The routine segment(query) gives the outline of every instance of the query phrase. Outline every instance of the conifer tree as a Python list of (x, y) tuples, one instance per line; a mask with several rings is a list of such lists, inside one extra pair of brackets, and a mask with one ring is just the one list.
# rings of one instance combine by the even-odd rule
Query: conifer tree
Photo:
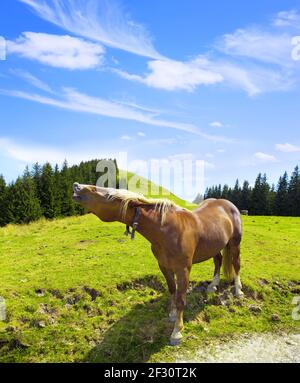
[(55, 216), (55, 194), (54, 175), (52, 167), (50, 163), (46, 163), (43, 167), (40, 179), (40, 198), (42, 211), (45, 218), (49, 219), (53, 219)]
[(9, 223), (11, 219), (9, 212), (9, 207), (8, 202), (9, 198), (8, 193), (8, 188), (5, 181), (3, 176), (1, 174), (0, 176), (0, 227), (2, 227)]
[(9, 194), (10, 196), (10, 209), (13, 214), (13, 223), (18, 223), (18, 224), (31, 222), (40, 218), (42, 214), (38, 198), (37, 198), (35, 186), (34, 182), (29, 175), (28, 169), (27, 168), (22, 178), (20, 176), (16, 181), (10, 188)]
[(243, 186), (241, 192), (241, 210), (250, 210), (251, 196), (251, 191), (250, 186), (248, 181), (244, 181)]
[(291, 176), (289, 185), (288, 190), (288, 211), (289, 215), (294, 216), (300, 216), (300, 173), (299, 168), (300, 167), (296, 166)]
[(274, 206), (274, 214), (279, 216), (288, 215), (288, 175), (286, 171), (282, 177), (281, 176), (278, 183)]
[(67, 161), (65, 161), (62, 168), (60, 179), (61, 201), (61, 212), (62, 216), (71, 216), (75, 214), (75, 208), (74, 203), (72, 199), (72, 186), (73, 182), (71, 178), (70, 171), (68, 167)]

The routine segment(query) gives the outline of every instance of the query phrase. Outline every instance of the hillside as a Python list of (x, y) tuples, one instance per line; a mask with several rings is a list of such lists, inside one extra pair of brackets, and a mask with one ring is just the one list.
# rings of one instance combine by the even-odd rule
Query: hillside
[(299, 230), (300, 218), (244, 217), (244, 238), (242, 246), (242, 278), (246, 298), (240, 302), (231, 297), (229, 286), (223, 281), (220, 294), (206, 296), (204, 289), (206, 281), (212, 278), (213, 261), (194, 266), (191, 277), (191, 285), (188, 297), (188, 307), (185, 313), (186, 325), (184, 341), (181, 346), (172, 348), (168, 344), (170, 332), (172, 327), (167, 318), (167, 308), (168, 296), (165, 283), (147, 242), (139, 234), (134, 242), (123, 236), (124, 229), (123, 225), (103, 223), (91, 215), (51, 221), (42, 220), (26, 226), (8, 226), (0, 230), (0, 296), (5, 297), (7, 308), (7, 320), (0, 323), (0, 362), (64, 362), (82, 361), (119, 362), (175, 360), (178, 353), (191, 353), (204, 342), (241, 333), (290, 331), (299, 331), (299, 321), (292, 320), (292, 298), (300, 293), (300, 251)]

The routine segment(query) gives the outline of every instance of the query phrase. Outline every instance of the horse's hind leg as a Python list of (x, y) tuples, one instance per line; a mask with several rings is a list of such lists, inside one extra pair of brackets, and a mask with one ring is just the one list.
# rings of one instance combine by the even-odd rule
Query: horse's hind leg
[(222, 256), (220, 252), (219, 254), (214, 257), (214, 261), (215, 267), (213, 280), (209, 285), (207, 288), (207, 293), (216, 292), (220, 282), (220, 271), (222, 263)]
[(171, 322), (175, 322), (177, 317), (176, 302), (176, 286), (174, 273), (166, 268), (159, 264), (160, 269), (162, 272), (166, 280), (168, 287), (168, 289), (171, 295), (171, 305), (170, 309), (169, 316)]
[(189, 280), (190, 268), (186, 267), (185, 268), (180, 270), (181, 271), (176, 272), (177, 281), (176, 302), (177, 316), (175, 324), (170, 340), (171, 345), (178, 345), (182, 338), (181, 332), (183, 328), (183, 311), (186, 304), (186, 295), (188, 287)]
[(237, 297), (241, 297), (245, 294), (242, 291), (242, 286), (240, 278), (240, 244), (238, 244), (238, 245), (230, 247), (230, 251), (232, 255), (232, 262), (235, 273), (234, 279), (235, 289), (235, 294)]

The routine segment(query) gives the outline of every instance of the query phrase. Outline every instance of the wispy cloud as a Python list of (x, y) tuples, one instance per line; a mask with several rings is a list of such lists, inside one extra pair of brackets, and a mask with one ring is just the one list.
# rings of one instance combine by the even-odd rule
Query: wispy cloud
[(88, 69), (95, 68), (101, 65), (103, 61), (104, 48), (98, 44), (85, 41), (82, 39), (69, 36), (62, 36), (43, 33), (25, 32), (15, 41), (7, 41), (7, 50), (8, 54), (17, 54), (28, 59), (34, 60), (44, 64), (59, 68), (63, 68), (72, 70), (77, 69)]
[(28, 72), (20, 69), (11, 69), (10, 72), (11, 73), (21, 78), (30, 84), (39, 89), (48, 93), (54, 93), (50, 86), (35, 76)]
[(0, 94), (23, 99), (71, 111), (88, 113), (108, 117), (134, 121), (149, 125), (179, 130), (194, 134), (211, 141), (218, 142), (231, 143), (235, 141), (233, 139), (221, 136), (207, 134), (194, 125), (187, 123), (173, 121), (157, 118), (157, 115), (146, 112), (138, 108), (126, 106), (118, 103), (87, 95), (70, 88), (63, 88), (61, 97), (46, 97), (38, 94), (25, 92), (16, 90), (8, 90), (0, 89)]
[(124, 8), (118, 0), (63, 0), (19, 0), (29, 6), (42, 18), (76, 35), (98, 42), (107, 46), (119, 49), (153, 59), (147, 63), (148, 71), (142, 74), (132, 73), (119, 69), (114, 69), (120, 76), (128, 80), (141, 83), (149, 87), (171, 91), (193, 91), (200, 86), (220, 84), (245, 91), (250, 96), (254, 96), (260, 93), (274, 91), (283, 91), (291, 89), (299, 77), (299, 71), (291, 58), (291, 37), (299, 28), (300, 14), (294, 10), (280, 12), (275, 15), (270, 23), (263, 26), (257, 25), (241, 28), (219, 37), (208, 52), (204, 52), (195, 58), (188, 61), (177, 61), (163, 56), (156, 50), (146, 29), (132, 20)]
[(42, 163), (50, 162), (52, 164), (62, 164), (66, 158), (70, 164), (78, 164), (79, 162), (93, 158), (117, 158), (117, 152), (109, 151), (109, 149), (106, 153), (104, 148), (96, 150), (89, 147), (89, 150), (83, 150), (77, 146), (73, 148), (69, 146), (62, 149), (58, 149), (50, 146), (43, 145), (39, 143), (25, 142), (18, 142), (6, 137), (0, 137), (0, 149), (2, 156), (21, 162), (23, 169), (23, 165), (33, 164), (37, 162)]
[[(148, 72), (142, 75), (129, 73), (118, 69), (114, 71), (127, 80), (143, 83), (149, 87), (171, 91), (178, 90), (192, 91), (201, 86), (219, 84), (229, 87), (244, 90), (250, 97), (265, 92), (290, 90), (299, 78), (299, 70), (291, 56), (291, 39), (296, 30), (296, 26), (299, 15), (296, 11), (277, 14), (277, 23), (264, 26), (254, 26), (241, 28), (219, 37), (208, 52), (204, 52), (194, 59), (189, 61), (176, 61), (168, 59), (148, 61)], [(291, 28), (277, 28), (280, 20), (283, 27), (283, 19)]]
[(65, 157), (64, 153), (56, 149), (52, 148), (30, 145), (21, 145), (7, 138), (0, 137), (0, 146), (2, 154), (6, 156), (15, 160), (21, 161), (25, 163), (33, 163), (36, 161), (42, 162), (53, 161), (60, 163), (64, 161)]
[(262, 162), (278, 162), (278, 161), (275, 156), (265, 153), (262, 152), (258, 152), (254, 154), (254, 158), (261, 161)]
[(84, 37), (111, 47), (119, 49), (143, 56), (156, 59), (162, 57), (154, 48), (149, 34), (144, 26), (133, 21), (125, 10), (123, 10), (119, 2), (115, 0), (45, 0), (41, 1), (35, 0), (19, 0), (29, 6), (42, 18), (78, 36)]
[(285, 27), (283, 28), (289, 27), (300, 30), (300, 14), (297, 10), (293, 9), (293, 10), (286, 11), (282, 11), (277, 14), (276, 15), (273, 20), (273, 25), (280, 28)]
[(239, 29), (230, 34), (226, 34), (220, 38), (216, 46), (218, 49), (228, 55), (241, 57), (245, 57), (263, 62), (280, 65), (287, 64), (292, 64), (291, 53), (291, 37), (288, 33), (284, 33), (275, 31), (270, 32), (258, 27), (250, 27), (252, 28)]
[(300, 147), (287, 143), (283, 144), (276, 144), (276, 149), (281, 152), (288, 153), (300, 152)]

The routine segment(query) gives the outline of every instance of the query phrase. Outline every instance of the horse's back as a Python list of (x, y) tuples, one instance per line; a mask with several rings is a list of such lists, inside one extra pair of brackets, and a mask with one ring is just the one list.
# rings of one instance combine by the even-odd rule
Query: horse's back
[(207, 216), (212, 218), (215, 220), (222, 216), (226, 215), (233, 219), (234, 221), (241, 222), (240, 213), (238, 209), (233, 203), (228, 200), (222, 199), (207, 199), (200, 204), (193, 212), (201, 218)]

